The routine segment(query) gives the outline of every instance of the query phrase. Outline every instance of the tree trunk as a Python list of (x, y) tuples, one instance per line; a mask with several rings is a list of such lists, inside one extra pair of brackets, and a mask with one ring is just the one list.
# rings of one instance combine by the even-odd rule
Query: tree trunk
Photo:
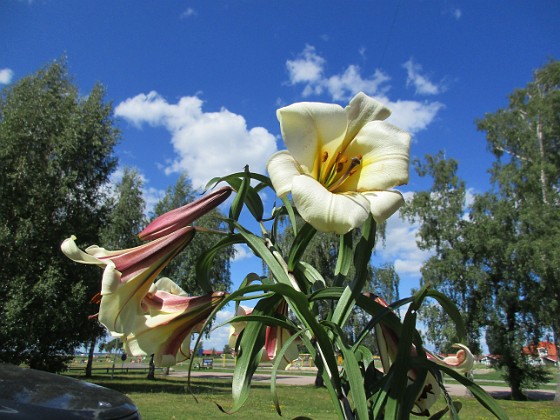
[(555, 329), (554, 334), (554, 343), (556, 347), (557, 362), (556, 379), (556, 390), (554, 400), (556, 402), (560, 402), (560, 352), (559, 354), (560, 346), (559, 347), (560, 339), (560, 334), (559, 329)]
[(149, 371), (146, 379), (155, 380), (155, 368), (154, 359), (154, 355), (152, 354), (150, 359), (149, 366)]
[(554, 401), (560, 403), (560, 359), (557, 363), (556, 383), (556, 391), (554, 399)]
[(95, 347), (96, 343), (96, 339), (94, 338), (91, 343), (88, 354), (88, 359), (86, 367), (85, 377), (87, 378), (91, 378), (92, 374), (93, 360)]

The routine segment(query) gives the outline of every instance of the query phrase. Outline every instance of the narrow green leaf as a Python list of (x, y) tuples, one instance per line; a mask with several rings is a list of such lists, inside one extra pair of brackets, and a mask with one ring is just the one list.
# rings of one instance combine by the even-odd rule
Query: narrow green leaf
[(339, 349), (342, 353), (344, 361), (344, 369), (345, 377), (348, 383), (356, 412), (359, 419), (368, 419), (368, 409), (363, 376), (355, 354), (346, 341), (344, 333), (338, 325), (332, 322), (325, 321), (321, 324), (328, 326), (334, 334)]
[(247, 245), (253, 250), (255, 254), (261, 258), (277, 281), (281, 283), (293, 286), (292, 282), (285, 267), (283, 266), (264, 240), (261, 238), (248, 231), (239, 224), (235, 224), (240, 234), (244, 239)]
[(197, 262), (195, 269), (197, 274), (196, 276), (197, 284), (206, 292), (211, 292), (212, 288), (210, 274), (209, 274), (214, 262), (214, 259), (218, 252), (225, 248), (232, 246), (236, 244), (243, 243), (243, 237), (239, 235), (230, 235), (223, 238), (205, 253), (201, 255)]
[(351, 286), (352, 290), (361, 292), (368, 277), (368, 269), (372, 253), (375, 246), (376, 232), (376, 223), (371, 214), (362, 227), (362, 235), (356, 247), (354, 258), (355, 276)]
[[(244, 175), (241, 179), (241, 182), (237, 188), (233, 187), (235, 188), (237, 193), (234, 198), (229, 211), (229, 217), (232, 221), (236, 222), (238, 219), (242, 210), (243, 204), (244, 206), (246, 196), (250, 186), (250, 179), (247, 174), (248, 170), (248, 166), (246, 166)], [(231, 224), (231, 229), (233, 233), (233, 224)]]
[(281, 417), (281, 411), (277, 393), (276, 390), (276, 381), (277, 373), (279, 366), (283, 359), (285, 353), (295, 340), (299, 338), (302, 334), (306, 332), (304, 329), (295, 333), (289, 338), (287, 339), (282, 348), (278, 351), (276, 355), (276, 359), (273, 364), (272, 368), (271, 377), (271, 388), (272, 398), (277, 412)]
[(292, 242), (292, 246), (290, 250), (287, 263), (289, 271), (293, 271), (296, 265), (299, 261), (303, 255), (309, 243), (317, 232), (315, 228), (308, 223), (306, 223), (299, 231), (297, 235)]
[(457, 336), (461, 342), (465, 342), (466, 338), (466, 332), (464, 324), (463, 319), (456, 305), (452, 300), (442, 293), (432, 289), (427, 290), (427, 296), (436, 299), (443, 309), (450, 317), (455, 323)]
[(266, 324), (262, 320), (271, 318), (264, 315), (272, 314), (282, 298), (280, 295), (275, 295), (266, 299), (261, 299), (256, 305), (253, 311), (255, 318), (260, 316), (260, 322), (248, 322), (243, 331), (240, 343), (239, 352), (234, 370), (232, 385), (232, 394), (234, 402), (232, 412), (238, 411), (243, 405), (248, 397), (252, 377), (260, 362), (262, 355), (265, 339)]
[(323, 284), (321, 285), (326, 288), (326, 281), (318, 270), (310, 264), (304, 261), (300, 261), (296, 266), (294, 271), (294, 275), (299, 278), (304, 278), (312, 287), (317, 283)]
[(482, 405), (499, 419), (508, 419), (508, 416), (493, 398), (489, 395), (478, 385), (454, 370), (446, 366), (440, 365), (428, 360), (426, 362), (431, 369), (438, 369), (451, 377), (466, 387), (479, 402)]
[(297, 236), (297, 221), (294, 209), (292, 205), (292, 204), (287, 196), (282, 196), (281, 199), (287, 212), (291, 226), (293, 231), (294, 237)]
[(346, 234), (340, 236), (339, 252), (335, 269), (335, 277), (334, 286), (342, 286), (352, 264), (353, 250), (353, 232), (349, 232)]
[[(204, 189), (204, 193), (209, 189), (214, 188), (218, 183), (222, 182), (226, 182), (233, 187), (232, 182), (235, 182), (240, 179), (247, 175), (247, 171), (230, 174), (222, 177), (215, 177), (208, 181)], [(258, 190), (262, 189), (266, 187), (273, 188), (270, 178), (264, 175), (258, 173), (254, 173), (249, 171), (248, 174), (250, 179), (253, 179), (260, 182), (263, 185), (258, 187)]]

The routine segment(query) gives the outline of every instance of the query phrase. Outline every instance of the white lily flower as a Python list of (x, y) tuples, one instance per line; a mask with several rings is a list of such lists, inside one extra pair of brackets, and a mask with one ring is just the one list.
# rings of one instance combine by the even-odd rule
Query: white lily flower
[(283, 196), (290, 192), (297, 208), (303, 219), (320, 231), (342, 234), (362, 225), (371, 213), (377, 223), (381, 223), (394, 213), (404, 202), (402, 195), (390, 188), (407, 183), (409, 178), (409, 158), (410, 134), (384, 121), (391, 114), (388, 109), (363, 93), (358, 93), (345, 109), (335, 104), (313, 103), (298, 103), (279, 109), (277, 113), (283, 138), (288, 150), (278, 152), (271, 157), (266, 167), (277, 194)]

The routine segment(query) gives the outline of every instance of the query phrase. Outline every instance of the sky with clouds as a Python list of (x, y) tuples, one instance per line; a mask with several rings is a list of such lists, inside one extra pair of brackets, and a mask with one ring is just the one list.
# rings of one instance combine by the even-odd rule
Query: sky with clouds
[[(146, 202), (152, 207), (182, 171), (187, 171), (195, 187), (202, 187), (210, 178), (241, 170), (247, 163), (255, 171), (264, 172), (266, 161), (272, 153), (283, 148), (275, 109), (299, 101), (335, 102), (344, 105), (360, 90), (385, 103), (393, 112), (389, 121), (413, 133), (412, 158), (442, 151), (459, 161), (459, 173), (472, 193), (486, 190), (490, 184), (487, 172), (491, 159), (485, 148), (484, 134), (477, 132), (474, 120), (507, 105), (507, 95), (529, 81), (534, 70), (560, 55), (560, 3), (552, 0), (521, 1), (517, 0), (456, 0), (336, 1), (332, 0), (236, 1), (168, 1), (162, 3), (139, 0), (108, 1), (3, 0), (0, 4), (0, 88), (14, 83), (52, 61), (66, 56), (69, 70), (83, 95), (98, 81), (106, 87), (106, 99), (112, 102), (123, 139), (116, 150), (121, 166), (134, 166), (144, 178)], [(377, 250), (377, 261), (393, 263), (401, 277), (401, 296), (419, 283), (419, 269), (428, 254), (415, 248), (415, 226), (394, 217), (388, 221), (386, 246)], [(260, 272), (260, 264), (247, 249), (241, 248), (232, 268), (234, 284), (238, 284), (249, 271)], [(430, 184), (413, 173), (409, 184), (401, 189), (408, 196)], [(214, 333), (207, 346), (224, 347), (226, 329)], [(272, 205), (271, 193), (266, 205)]]

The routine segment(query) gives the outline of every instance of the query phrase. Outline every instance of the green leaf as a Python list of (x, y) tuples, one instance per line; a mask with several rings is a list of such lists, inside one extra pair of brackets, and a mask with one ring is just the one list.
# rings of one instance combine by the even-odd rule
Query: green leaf
[(353, 252), (353, 232), (349, 232), (346, 234), (340, 236), (339, 252), (335, 269), (335, 277), (334, 286), (342, 286), (344, 280), (348, 274), (349, 271), (352, 264)]
[[(240, 183), (237, 187), (233, 187), (237, 193), (230, 207), (229, 217), (233, 222), (237, 221), (240, 215), (248, 191), (250, 186), (250, 179), (248, 176), (248, 166), (246, 166), (244, 175), (241, 179)], [(233, 223), (230, 228), (233, 232)]]
[(466, 387), (477, 400), (482, 405), (499, 419), (508, 419), (508, 416), (493, 398), (489, 395), (478, 385), (471, 381), (463, 375), (448, 367), (447, 366), (439, 365), (434, 362), (427, 360), (425, 363), (432, 369), (438, 369), (451, 377)]
[(281, 199), (287, 212), (293, 232), (294, 236), (294, 238), (297, 234), (297, 221), (292, 203), (290, 201), (287, 196), (282, 196)]
[(298, 287), (298, 284), (294, 285), (287, 272), (287, 268), (280, 263), (281, 255), (273, 248), (272, 244), (268, 244), (261, 238), (248, 231), (240, 225), (236, 223), (235, 225), (239, 231), (239, 233), (244, 239), (246, 244), (252, 249), (255, 254), (261, 258), (266, 265), (277, 282), (289, 285), (293, 287)]
[(427, 292), (427, 296), (436, 299), (438, 302), (455, 323), (457, 336), (461, 342), (465, 342), (466, 337), (466, 333), (464, 324), (463, 319), (457, 307), (454, 302), (445, 295), (433, 289), (429, 289)]
[(316, 270), (313, 266), (308, 263), (303, 261), (299, 261), (295, 268), (294, 273), (293, 273), (298, 279), (303, 278), (313, 287), (317, 282), (323, 286), (321, 287), (326, 287), (326, 282), (320, 272)]
[(352, 290), (359, 292), (362, 290), (368, 277), (368, 270), (373, 250), (375, 246), (376, 232), (376, 223), (371, 214), (362, 227), (362, 235), (356, 247), (354, 257), (355, 277), (351, 286)]
[(279, 366), (283, 359), (285, 353), (295, 340), (299, 338), (303, 334), (307, 331), (302, 330), (295, 333), (288, 339), (287, 339), (282, 348), (278, 351), (276, 355), (276, 359), (272, 367), (271, 378), (271, 388), (272, 398), (277, 412), (281, 417), (281, 411), (277, 393), (276, 390), (276, 381), (277, 373)]
[[(262, 322), (248, 322), (240, 338), (239, 349), (236, 365), (234, 370), (232, 386), (232, 393), (234, 404), (232, 411), (238, 411), (243, 405), (248, 397), (251, 379), (259, 364), (261, 359), (265, 340), (266, 324), (261, 321), (266, 319), (270, 321), (270, 317), (261, 316), (273, 313), (282, 298), (280, 295), (274, 295), (269, 298), (262, 299), (257, 303), (253, 311), (254, 319), (258, 319)], [(252, 317), (242, 317), (250, 319)]]
[(339, 349), (342, 353), (344, 361), (344, 374), (349, 386), (350, 391), (358, 419), (368, 419), (368, 408), (363, 376), (355, 353), (354, 353), (346, 341), (344, 333), (338, 325), (332, 322), (324, 321), (323, 324), (328, 326), (334, 334)]
[(292, 271), (303, 255), (309, 243), (317, 232), (315, 228), (307, 222), (299, 231), (297, 235), (294, 239), (290, 250), (287, 263), (288, 265), (288, 270)]
[[(220, 177), (214, 177), (208, 182), (204, 188), (205, 191), (216, 186), (219, 182), (226, 182), (233, 186), (230, 182), (237, 182), (234, 180), (239, 180), (247, 175), (247, 171), (230, 174), (226, 176)], [(249, 172), (248, 174), (250, 179), (256, 180), (263, 184), (263, 186), (273, 188), (270, 178), (258, 173)]]
[(394, 372), (394, 376), (389, 393), (389, 398), (387, 402), (386, 411), (387, 418), (404, 418), (408, 416), (409, 411), (403, 411), (403, 406), (408, 407), (413, 405), (415, 401), (409, 401), (413, 397), (403, 392), (407, 388), (410, 355), (412, 348), (412, 344), (416, 323), (417, 313), (412, 304), (411, 304), (404, 319), (403, 326), (399, 338), (398, 352), (395, 361), (391, 366), (390, 370)]
[(243, 242), (243, 237), (240, 235), (230, 235), (225, 237), (217, 243), (205, 253), (201, 255), (197, 262), (195, 269), (197, 274), (196, 277), (198, 285), (206, 292), (211, 292), (212, 290), (211, 280), (209, 274), (215, 258), (218, 252), (223, 249)]

